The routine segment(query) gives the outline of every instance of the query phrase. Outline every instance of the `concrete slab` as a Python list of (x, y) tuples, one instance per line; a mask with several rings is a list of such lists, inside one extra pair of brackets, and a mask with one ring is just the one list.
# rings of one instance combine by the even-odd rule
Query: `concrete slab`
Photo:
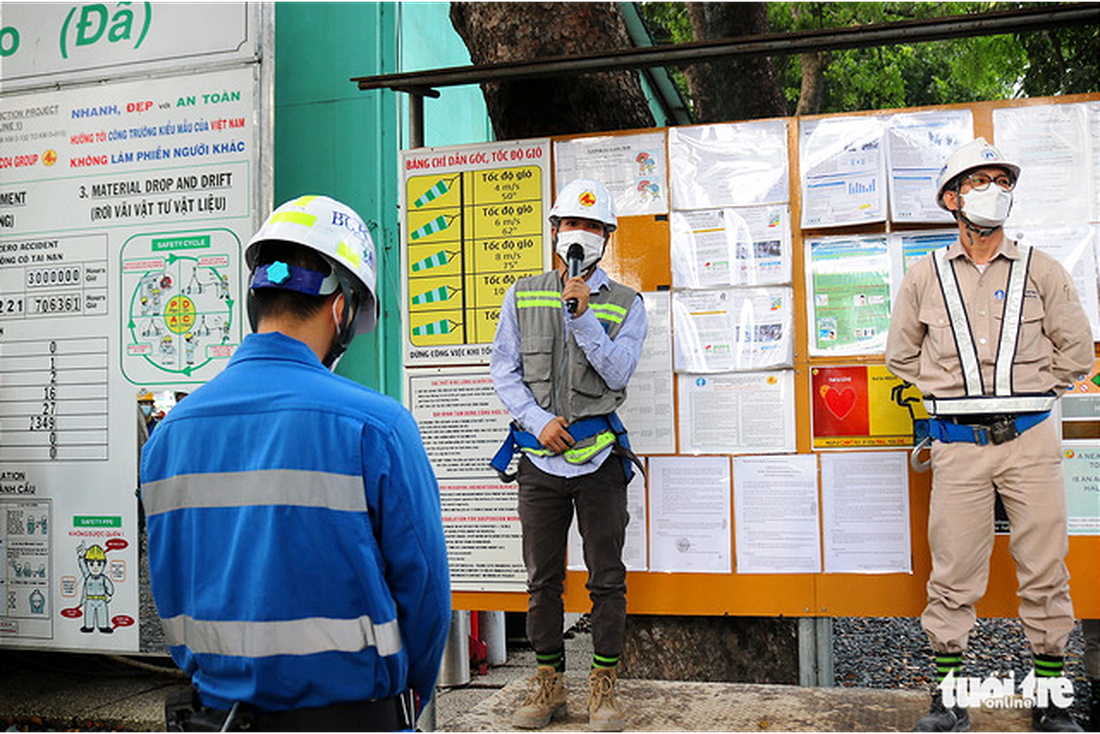
[[(627, 731), (910, 731), (916, 720), (928, 709), (928, 697), (924, 692), (839, 688), (807, 688), (773, 685), (679, 682), (619, 679), (619, 696)], [(439, 722), (441, 731), (490, 731), (511, 730), (510, 715), (523, 699), (528, 682), (517, 679), (460, 716)], [(587, 731), (587, 680), (569, 677), (567, 687), (569, 717), (552, 722), (544, 731)], [(1031, 731), (1028, 711), (973, 710), (972, 731)]]
[[(620, 679), (618, 691), (629, 731), (908, 731), (928, 707), (927, 693), (916, 691), (844, 688), (802, 688), (794, 686)], [(163, 704), (168, 690), (181, 684), (181, 678), (155, 673), (121, 673), (117, 670), (21, 668), (0, 672), (0, 720), (31, 721), (46, 729), (83, 728), (89, 721), (106, 728), (133, 731), (164, 731)], [(469, 685), (438, 692), (436, 728), (441, 731), (509, 731), (512, 712), (522, 700), (534, 666), (533, 655), (525, 650), (483, 676), (473, 676)], [(587, 667), (591, 658), (578, 653), (568, 659), (568, 718), (553, 722), (546, 731), (587, 731)], [(1029, 731), (1031, 719), (1027, 710), (971, 710), (972, 731)]]
[(100, 675), (94, 673), (78, 674), (54, 671), (23, 671), (18, 674), (9, 674), (0, 678), (0, 717), (19, 721), (38, 720), (48, 727), (79, 727), (88, 721), (107, 727), (141, 731), (164, 730), (164, 702), (167, 689), (180, 684), (179, 679), (151, 674), (129, 676), (107, 673)]

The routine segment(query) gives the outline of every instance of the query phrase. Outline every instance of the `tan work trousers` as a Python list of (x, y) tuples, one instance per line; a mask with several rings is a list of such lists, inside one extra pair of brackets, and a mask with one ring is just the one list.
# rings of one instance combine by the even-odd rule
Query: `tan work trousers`
[(928, 602), (921, 621), (936, 653), (956, 653), (965, 649), (975, 620), (974, 604), (984, 595), (988, 582), (989, 562), (994, 540), (994, 487), (999, 492), (1008, 515), (1011, 529), (1009, 549), (1017, 567), (1019, 614), (1034, 654), (1062, 655), (1075, 621), (1069, 591), (1069, 574), (1064, 561), (1068, 545), (1061, 449), (1055, 420), (1048, 419), (1001, 445), (935, 442), (932, 447), (933, 476), (929, 523), (932, 570), (927, 586)]

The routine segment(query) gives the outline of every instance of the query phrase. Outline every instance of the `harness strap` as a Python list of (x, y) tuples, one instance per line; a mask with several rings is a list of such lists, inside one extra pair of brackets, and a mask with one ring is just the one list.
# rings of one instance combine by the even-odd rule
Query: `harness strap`
[(931, 438), (944, 443), (963, 442), (984, 445), (1005, 443), (1049, 417), (1050, 411), (1038, 413), (1025, 414), (989, 425), (962, 424), (934, 417), (929, 420), (929, 433)]
[[(1012, 261), (1002, 309), (1002, 327), (995, 361), (993, 394), (1001, 398), (1013, 397), (1012, 370), (1016, 354), (1032, 250), (1030, 246), (1017, 243), (1020, 256)], [(979, 398), (985, 394), (980, 362), (953, 263), (947, 258), (947, 248), (940, 248), (933, 253), (933, 262), (954, 338), (968, 397)]]
[[(570, 464), (584, 464), (610, 445), (612, 452), (623, 461), (627, 482), (631, 481), (633, 470), (632, 465), (637, 466), (644, 476), (645, 472), (641, 460), (631, 451), (627, 432), (617, 414), (611, 413), (604, 416), (598, 416), (582, 420), (569, 425), (567, 430), (577, 444), (594, 438), (595, 440), (579, 448), (572, 448), (561, 454)], [(540, 443), (535, 435), (522, 429), (514, 420), (509, 427), (509, 432), (490, 463), (505, 484), (516, 480), (516, 473), (507, 471), (509, 464), (517, 451), (539, 456), (556, 455)]]
[(924, 406), (929, 415), (952, 416), (981, 415), (999, 413), (1030, 413), (1051, 411), (1058, 398), (1052, 393), (1047, 394), (1019, 395), (1008, 397), (987, 396), (950, 398), (938, 398), (928, 395), (924, 400)]

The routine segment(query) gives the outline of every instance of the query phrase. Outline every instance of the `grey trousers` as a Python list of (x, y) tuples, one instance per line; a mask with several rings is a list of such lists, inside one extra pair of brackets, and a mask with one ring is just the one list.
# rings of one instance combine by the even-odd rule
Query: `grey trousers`
[(521, 458), (518, 476), (523, 555), (527, 571), (529, 602), (526, 629), (529, 642), (538, 654), (551, 654), (563, 648), (563, 595), (566, 570), (567, 536), (575, 507), (589, 576), (587, 586), (592, 603), (591, 626), (595, 653), (607, 658), (621, 655), (626, 615), (626, 568), (622, 561), (622, 551), (628, 519), (626, 483), (621, 461), (611, 455), (595, 473), (572, 478), (557, 477), (541, 471), (525, 457)]

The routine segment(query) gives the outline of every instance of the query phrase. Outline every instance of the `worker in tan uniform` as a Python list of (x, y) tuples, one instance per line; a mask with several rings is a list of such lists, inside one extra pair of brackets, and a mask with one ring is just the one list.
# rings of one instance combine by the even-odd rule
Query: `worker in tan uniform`
[[(907, 271), (892, 313), (885, 359), (892, 374), (920, 388), (930, 415), (932, 483), (928, 532), (932, 563), (922, 624), (932, 644), (940, 683), (951, 673), (960, 677), (962, 655), (975, 620), (974, 605), (985, 593), (994, 534), (995, 491), (1001, 495), (1011, 526), (1010, 550), (1017, 567), (1020, 618), (1034, 655), (1036, 680), (1062, 677), (1064, 648), (1075, 623), (1064, 556), (1068, 550), (1064, 488), (1058, 425), (1049, 417), (1056, 400), (1077, 376), (1090, 371), (1094, 353), (1090, 327), (1069, 274), (1052, 256), (1006, 237), (1003, 229), (1020, 169), (981, 137), (953, 152), (938, 180), (937, 202), (956, 217), (960, 237), (953, 245), (926, 255)], [(944, 704), (944, 691), (938, 685), (929, 712), (917, 722), (916, 731), (965, 731), (970, 727), (966, 706)], [(1031, 710), (1036, 731), (1082, 731), (1068, 712), (1053, 699)]]

